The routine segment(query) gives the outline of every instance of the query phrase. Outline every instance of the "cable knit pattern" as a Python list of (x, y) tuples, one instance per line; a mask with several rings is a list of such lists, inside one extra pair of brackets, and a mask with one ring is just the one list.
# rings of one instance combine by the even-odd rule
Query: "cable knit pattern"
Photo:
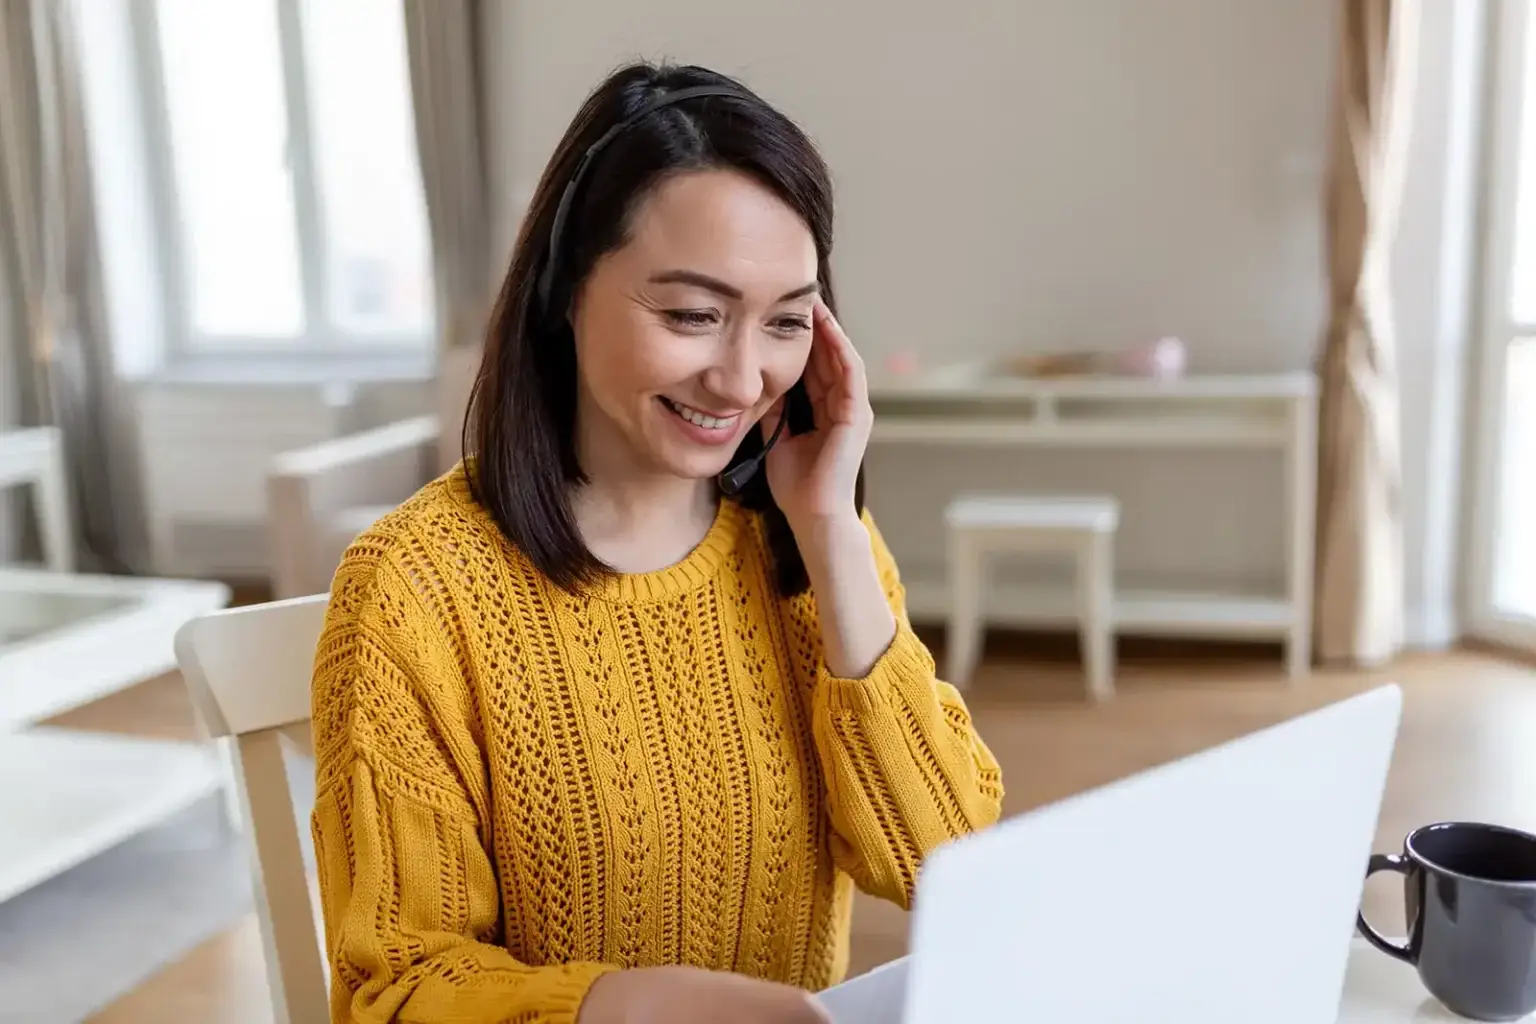
[(313, 703), (318, 793), (313, 819), (336, 1021), (438, 1021), (573, 1024), (589, 985), (606, 970), (672, 963), (727, 970), (817, 990), (842, 979), (853, 885), (908, 906), (921, 858), (937, 844), (997, 820), (1002, 792), (999, 770), (954, 688), (935, 679), (933, 660), (907, 623), (899, 575), (872, 519), (865, 520), (900, 630), (867, 679), (835, 679), (824, 664), (813, 596), (777, 597), (757, 516), (727, 501), (701, 545), (666, 571), (614, 577), (576, 596), (553, 587), (515, 551), (471, 497), (460, 466), (425, 488), (354, 541), (338, 570), (315, 664)]

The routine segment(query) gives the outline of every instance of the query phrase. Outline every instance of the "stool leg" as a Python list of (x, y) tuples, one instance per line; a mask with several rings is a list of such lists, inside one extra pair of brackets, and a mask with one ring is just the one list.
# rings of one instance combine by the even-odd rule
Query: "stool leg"
[(1113, 591), (1113, 535), (1105, 533), (1095, 533), (1087, 539), (1080, 552), (1077, 583), (1079, 603), (1080, 642), (1089, 696), (1096, 701), (1106, 699), (1113, 695), (1114, 686)]
[(981, 606), (984, 577), (978, 543), (961, 532), (952, 530), (949, 541), (949, 569), (950, 577), (949, 612), (946, 642), (946, 680), (956, 687), (964, 687), (969, 683), (980, 653), (984, 624), (981, 613)]

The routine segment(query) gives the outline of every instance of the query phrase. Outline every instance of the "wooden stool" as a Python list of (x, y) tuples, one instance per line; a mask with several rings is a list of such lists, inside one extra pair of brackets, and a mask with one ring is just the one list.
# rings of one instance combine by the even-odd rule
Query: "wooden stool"
[(985, 624), (986, 556), (1003, 552), (1064, 552), (1075, 557), (1077, 614), (1089, 695), (1099, 701), (1113, 693), (1113, 543), (1119, 515), (1118, 503), (1110, 497), (1042, 497), (998, 495), (961, 495), (947, 506), (945, 513), (949, 552), (950, 598), (947, 643), (947, 680), (959, 687), (969, 682), (980, 654)]

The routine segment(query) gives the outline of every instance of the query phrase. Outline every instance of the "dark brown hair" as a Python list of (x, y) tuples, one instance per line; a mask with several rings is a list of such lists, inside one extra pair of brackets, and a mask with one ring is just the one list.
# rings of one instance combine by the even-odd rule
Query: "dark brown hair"
[[(734, 79), (700, 67), (634, 63), (613, 73), (584, 101), (548, 163), (524, 217), (495, 307), (463, 429), (463, 449), (472, 496), (489, 511), (505, 536), (552, 582), (571, 591), (612, 572), (584, 543), (573, 517), (570, 492), (586, 480), (574, 446), (577, 371), (574, 338), (565, 309), (600, 257), (624, 245), (633, 215), (644, 198), (670, 174), (717, 168), (736, 170), (763, 184), (800, 215), (814, 237), (821, 297), (836, 312), (829, 259), (832, 246), (833, 206), (830, 175), (814, 145), (797, 125)], [(763, 518), (778, 588), (786, 597), (804, 591), (809, 583), (801, 553), (760, 469), (736, 500)], [(660, 95), (696, 85), (726, 87), (736, 94), (689, 98), (657, 109), (615, 136), (584, 171), (554, 253), (549, 250), (557, 205), (591, 144)], [(750, 430), (731, 460), (732, 467), (762, 451), (760, 431)], [(554, 264), (548, 309), (538, 299), (538, 279), (552, 259)], [(861, 465), (855, 501), (862, 512), (864, 484)]]

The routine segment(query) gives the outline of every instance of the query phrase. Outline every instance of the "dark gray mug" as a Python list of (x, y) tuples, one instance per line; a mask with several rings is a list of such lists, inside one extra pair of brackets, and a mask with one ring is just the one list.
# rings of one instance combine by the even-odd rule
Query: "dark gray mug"
[(1514, 1021), (1536, 1010), (1536, 835), (1486, 823), (1449, 822), (1420, 827), (1405, 838), (1403, 854), (1373, 854), (1366, 875), (1389, 870), (1403, 874), (1408, 927), (1405, 947), (1387, 941), (1358, 914), (1356, 924), (1362, 936), (1385, 953), (1415, 966), (1427, 990), (1452, 1012), (1479, 1021)]

